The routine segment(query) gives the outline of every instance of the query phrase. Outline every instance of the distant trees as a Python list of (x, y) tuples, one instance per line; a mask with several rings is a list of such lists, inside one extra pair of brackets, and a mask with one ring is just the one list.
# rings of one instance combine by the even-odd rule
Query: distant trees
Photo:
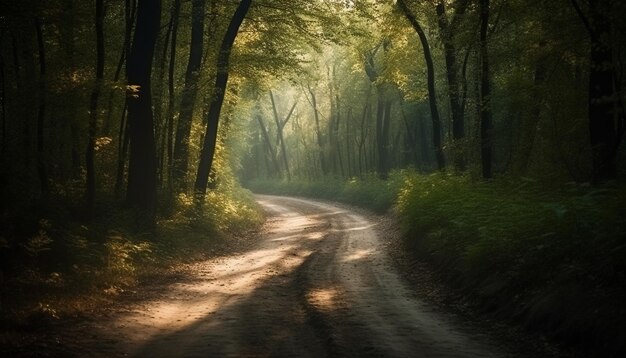
[[(571, 1), (571, 6), (563, 3), (542, 3), (538, 12), (523, 1), (465, 0), (423, 2), (400, 0), (393, 5), (377, 3), (376, 7), (364, 3), (340, 13), (351, 26), (349, 30), (340, 30), (340, 41), (323, 44), (323, 51), (313, 47), (302, 66), (305, 73), (295, 77), (295, 82), (306, 83), (304, 94), (313, 110), (295, 112), (297, 126), (290, 130), (280, 130), (288, 149), (299, 162), (291, 162), (296, 175), (310, 178), (313, 174), (347, 178), (375, 173), (385, 179), (389, 170), (413, 166), (423, 171), (450, 169), (485, 179), (504, 174), (590, 181), (599, 184), (619, 177), (624, 127), (624, 79), (620, 54), (626, 50), (622, 40), (626, 29), (617, 19), (626, 14), (626, 5), (609, 0)], [(289, 75), (262, 85), (278, 93), (292, 93), (294, 88)], [(278, 126), (267, 125), (266, 132), (278, 131)], [(250, 165), (258, 171), (261, 165)], [(242, 177), (254, 177), (251, 172)]]
[(200, 200), (221, 178), (231, 184), (231, 169), (246, 179), (261, 176), (296, 180), (321, 176), (346, 178), (376, 175), (386, 179), (390, 171), (410, 167), (425, 172), (453, 169), (478, 178), (507, 175), (602, 183), (623, 178), (624, 89), (623, 63), (626, 3), (606, 0), (542, 2), (533, 7), (521, 0), (360, 1), (350, 5), (336, 1), (301, 2), (274, 0), (215, 2), (200, 0), (51, 1), (0, 2), (0, 194), (3, 213), (25, 211), (34, 203), (68, 202), (80, 208), (85, 217), (96, 215), (103, 203), (122, 199), (149, 222), (195, 192)]

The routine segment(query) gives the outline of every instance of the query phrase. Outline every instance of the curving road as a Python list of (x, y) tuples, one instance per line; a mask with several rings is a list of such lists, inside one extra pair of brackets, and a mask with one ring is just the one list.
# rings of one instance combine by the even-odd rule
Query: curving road
[(415, 296), (388, 262), (375, 221), (343, 207), (311, 200), (269, 196), (257, 196), (269, 216), (252, 249), (196, 264), (190, 278), (170, 285), (155, 300), (140, 303), (120, 311), (108, 320), (100, 323), (91, 346), (84, 347), (90, 356), (187, 357), (306, 357), (344, 356), (367, 357), (505, 357), (500, 348), (451, 317), (438, 313)]

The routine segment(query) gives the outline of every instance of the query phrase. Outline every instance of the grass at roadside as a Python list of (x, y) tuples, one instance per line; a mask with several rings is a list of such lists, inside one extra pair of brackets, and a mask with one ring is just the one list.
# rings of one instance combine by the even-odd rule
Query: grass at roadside
[(444, 174), (423, 175), (406, 171), (393, 173), (388, 182), (373, 178), (344, 182), (336, 180), (301, 183), (253, 182), (250, 186), (253, 190), (266, 193), (310, 196), (340, 201), (383, 212), (393, 205), (402, 225), (406, 246), (418, 259), (429, 262), (449, 284), (459, 290), (477, 307), (527, 327), (542, 330), (564, 340), (612, 354), (626, 350), (626, 244), (626, 221), (623, 216), (626, 188), (595, 188), (582, 184), (571, 183), (558, 187), (528, 179), (509, 180), (502, 178), (490, 182), (474, 181), (466, 177)]
[(315, 181), (296, 181), (256, 180), (249, 182), (246, 186), (255, 192), (267, 194), (300, 196), (318, 198), (337, 201), (361, 207), (380, 213), (387, 211), (394, 204), (398, 192), (402, 184), (402, 175), (399, 171), (390, 176), (389, 180), (382, 180), (373, 175), (367, 177), (363, 179), (353, 179), (348, 181), (331, 178)]
[(524, 325), (542, 329), (572, 342), (601, 347), (610, 352), (624, 351), (626, 308), (626, 225), (623, 216), (623, 205), (626, 201), (626, 189), (598, 189), (572, 183), (560, 188), (546, 188), (530, 180), (516, 181), (472, 182), (466, 178), (439, 174), (431, 176), (408, 175), (398, 198), (397, 207), (405, 233), (407, 245), (445, 274), (448, 279), (482, 307), (504, 317), (511, 318)]

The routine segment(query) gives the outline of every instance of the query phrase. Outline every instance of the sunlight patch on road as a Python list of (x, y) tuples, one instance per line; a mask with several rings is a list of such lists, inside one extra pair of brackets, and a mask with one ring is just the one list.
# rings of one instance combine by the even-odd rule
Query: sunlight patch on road
[(372, 249), (358, 249), (349, 255), (345, 256), (341, 261), (344, 262), (348, 262), (361, 260), (367, 258), (369, 258), (375, 251)]
[(329, 287), (325, 288), (312, 289), (306, 294), (306, 299), (309, 304), (323, 311), (327, 311), (336, 309), (338, 307), (340, 292), (337, 287)]
[(352, 228), (336, 229), (330, 231), (339, 232), (345, 232), (364, 231), (370, 229), (371, 229), (376, 226), (374, 225), (376, 224), (369, 224), (371, 225), (361, 226)]

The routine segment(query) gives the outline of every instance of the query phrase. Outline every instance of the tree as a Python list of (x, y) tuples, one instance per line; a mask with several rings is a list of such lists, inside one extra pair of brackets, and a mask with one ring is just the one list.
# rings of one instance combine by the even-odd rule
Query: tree
[(277, 141), (281, 148), (281, 153), (286, 174), (289, 181), (291, 181), (291, 175), (288, 162), (286, 146), (284, 140), (283, 131), (285, 126), (290, 119), (294, 111), (298, 101), (295, 101), (288, 113), (286, 117), (282, 121), (279, 117), (274, 98), (274, 96), (270, 89), (270, 96), (274, 118), (277, 129)]
[(128, 85), (129, 89), (128, 112), (130, 147), (127, 199), (127, 204), (140, 212), (142, 224), (152, 224), (155, 217), (157, 180), (156, 173), (156, 147), (155, 142), (150, 79), (155, 45), (159, 30), (161, 11), (161, 0), (139, 0), (137, 12), (136, 28), (129, 57), (128, 70)]
[(455, 167), (459, 170), (465, 170), (465, 161), (462, 148), (459, 147), (465, 135), (465, 128), (464, 109), (457, 65), (457, 52), (453, 37), (458, 30), (460, 20), (466, 10), (469, 0), (457, 0), (453, 2), (453, 13), (450, 20), (447, 14), (446, 8), (444, 0), (439, 0), (436, 5), (436, 10), (438, 17), (438, 23), (441, 34), (444, 50), (448, 89), (452, 121), (452, 132), (454, 143), (453, 154)]
[(97, 54), (96, 55), (96, 78), (90, 99), (88, 141), (86, 151), (86, 189), (85, 198), (87, 211), (89, 216), (92, 214), (95, 202), (95, 195), (96, 187), (94, 161), (96, 141), (98, 112), (98, 102), (104, 76), (104, 60), (105, 56), (104, 49), (104, 0), (96, 0), (96, 16), (95, 21)]
[(231, 51), (241, 25), (250, 7), (252, 0), (242, 0), (239, 4), (230, 22), (221, 44), (217, 58), (215, 83), (213, 87), (213, 95), (207, 116), (207, 125), (200, 157), (194, 189), (197, 199), (203, 199), (205, 195), (216, 147), (219, 121), (229, 75), (229, 63)]
[(621, 103), (621, 81), (616, 73), (613, 47), (611, 43), (612, 25), (610, 17), (612, 4), (610, 0), (589, 0), (587, 14), (583, 10), (577, 0), (571, 0), (573, 6), (584, 24), (590, 39), (590, 45), (588, 109), (589, 131), (592, 148), (593, 168), (592, 182), (598, 183), (617, 178), (617, 152), (625, 130), (624, 115), (624, 109)]
[(177, 125), (173, 156), (173, 179), (180, 185), (187, 172), (188, 167), (189, 149), (189, 138), (191, 130), (191, 126), (202, 61), (203, 49), (204, 21), (206, 0), (193, 0), (192, 5), (192, 23), (190, 53), (185, 76), (185, 84), (182, 92), (179, 119)]
[(425, 32), (415, 16), (408, 7), (404, 0), (398, 0), (397, 4), (400, 9), (406, 18), (417, 33), (419, 37), (422, 46), (427, 68), (428, 95), (431, 114), (431, 118), (433, 127), (433, 142), (438, 169), (441, 170), (445, 168), (445, 161), (441, 141), (441, 123), (437, 103), (435, 84), (435, 76), (433, 60), (428, 41)]
[(482, 174), (483, 178), (488, 179), (492, 177), (492, 144), (493, 146), (492, 131), (491, 88), (490, 83), (489, 60), (487, 42), (487, 34), (489, 26), (489, 0), (480, 0), (480, 57), (481, 61), (480, 90), (480, 132), (481, 154)]
[(47, 88), (46, 75), (47, 77), (46, 56), (43, 34), (43, 26), (40, 19), (36, 17), (35, 22), (36, 28), (40, 70), (39, 73), (39, 95), (40, 95), (37, 113), (37, 170), (40, 183), (42, 198), (47, 199), (49, 192), (48, 176), (46, 166), (44, 140), (44, 122), (46, 114), (46, 107), (47, 97), (46, 99)]

